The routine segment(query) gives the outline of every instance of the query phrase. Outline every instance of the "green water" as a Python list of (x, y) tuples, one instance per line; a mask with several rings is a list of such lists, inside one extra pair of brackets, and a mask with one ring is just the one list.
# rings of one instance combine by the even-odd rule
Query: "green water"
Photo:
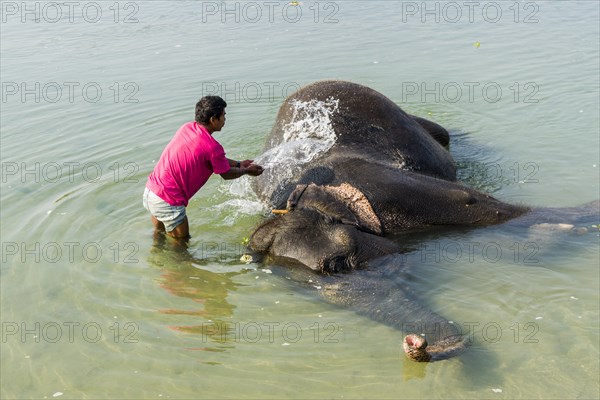
[[(414, 271), (414, 288), (433, 310), (473, 330), (474, 345), (459, 358), (427, 365), (411, 363), (401, 353), (402, 333), (321, 301), (317, 294), (279, 273), (280, 269), (239, 262), (242, 242), (268, 211), (250, 192), (247, 181), (225, 182), (214, 176), (188, 205), (192, 239), (185, 253), (153, 239), (151, 224), (140, 202), (146, 177), (178, 126), (193, 118), (193, 105), (202, 94), (220, 93), (229, 102), (226, 128), (216, 136), (232, 159), (257, 158), (285, 94), (318, 79), (342, 79), (364, 84), (380, 91), (412, 113), (434, 120), (452, 130), (451, 150), (461, 166), (462, 178), (506, 201), (542, 206), (572, 207), (599, 198), (599, 6), (596, 1), (482, 2), (471, 10), (461, 2), (300, 2), (298, 6), (261, 2), (83, 2), (58, 8), (54, 2), (2, 2), (1, 34), (1, 219), (2, 223), (1, 314), (2, 325), (1, 390), (2, 398), (241, 398), (599, 398), (599, 247), (597, 230), (581, 235), (491, 228), (405, 239), (415, 250), (404, 257)], [(491, 243), (503, 252), (500, 258), (480, 250)], [(465, 249), (468, 243), (480, 244), (471, 258)]]

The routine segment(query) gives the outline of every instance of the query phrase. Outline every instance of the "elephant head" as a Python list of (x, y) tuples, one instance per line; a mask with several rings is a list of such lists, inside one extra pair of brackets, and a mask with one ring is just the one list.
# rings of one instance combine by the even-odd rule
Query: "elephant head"
[[(267, 254), (273, 258), (301, 264), (318, 271), (326, 273), (347, 272), (364, 267), (369, 260), (387, 254), (398, 252), (400, 248), (389, 240), (373, 234), (370, 226), (363, 220), (352, 212), (323, 187), (315, 185), (300, 185), (293, 193), (288, 202), (286, 213), (272, 218), (260, 225), (251, 236), (249, 247), (255, 252)], [(303, 191), (301, 207), (294, 203), (294, 196)]]

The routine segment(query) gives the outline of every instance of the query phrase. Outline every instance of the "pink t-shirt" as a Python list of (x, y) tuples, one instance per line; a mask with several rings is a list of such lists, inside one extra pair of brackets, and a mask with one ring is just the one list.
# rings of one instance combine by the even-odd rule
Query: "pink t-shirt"
[(213, 173), (221, 174), (229, 171), (230, 167), (223, 148), (212, 136), (205, 127), (195, 122), (189, 122), (180, 127), (173, 138), (164, 150), (152, 173), (149, 175), (146, 187), (172, 206), (187, 206), (190, 199), (206, 182)]

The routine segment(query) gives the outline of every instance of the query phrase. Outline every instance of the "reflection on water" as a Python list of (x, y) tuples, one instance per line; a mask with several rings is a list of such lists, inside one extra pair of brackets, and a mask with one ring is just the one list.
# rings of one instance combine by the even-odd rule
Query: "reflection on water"
[[(169, 326), (172, 330), (193, 334), (201, 335), (219, 343), (227, 342), (228, 333), (232, 331), (231, 322), (227, 320), (233, 316), (235, 306), (226, 300), (230, 291), (236, 290), (239, 285), (233, 282), (232, 278), (245, 272), (239, 271), (220, 273), (214, 273), (201, 267), (207, 264), (207, 260), (194, 257), (189, 248), (189, 243), (178, 241), (167, 237), (163, 233), (155, 232), (153, 240), (153, 244), (148, 261), (150, 265), (160, 268), (163, 272), (160, 276), (159, 285), (173, 295), (193, 300), (189, 309), (168, 308), (159, 310), (164, 314), (190, 316), (190, 324)], [(219, 351), (214, 349), (201, 348), (208, 351)]]

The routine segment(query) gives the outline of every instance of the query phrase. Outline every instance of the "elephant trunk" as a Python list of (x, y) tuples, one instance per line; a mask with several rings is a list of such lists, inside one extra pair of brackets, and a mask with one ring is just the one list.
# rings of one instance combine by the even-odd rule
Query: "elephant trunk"
[(466, 337), (461, 337), (459, 336), (446, 338), (438, 341), (430, 346), (424, 337), (416, 334), (408, 334), (403, 341), (403, 348), (408, 358), (413, 361), (420, 362), (426, 362), (437, 361), (453, 357), (465, 350), (468, 345), (468, 341)]
[[(344, 275), (337, 275), (331, 284), (326, 284), (321, 293), (330, 302), (348, 307), (359, 313), (374, 320), (399, 329), (407, 335), (403, 341), (403, 348), (408, 358), (414, 361), (425, 362), (446, 359), (457, 355), (467, 348), (469, 344), (468, 337), (464, 336), (459, 326), (432, 311), (418, 301), (406, 284), (398, 283), (398, 271), (390, 273), (390, 268), (386, 274), (381, 267), (368, 270), (356, 271), (352, 274)], [(393, 256), (382, 257), (383, 263), (388, 263)]]

